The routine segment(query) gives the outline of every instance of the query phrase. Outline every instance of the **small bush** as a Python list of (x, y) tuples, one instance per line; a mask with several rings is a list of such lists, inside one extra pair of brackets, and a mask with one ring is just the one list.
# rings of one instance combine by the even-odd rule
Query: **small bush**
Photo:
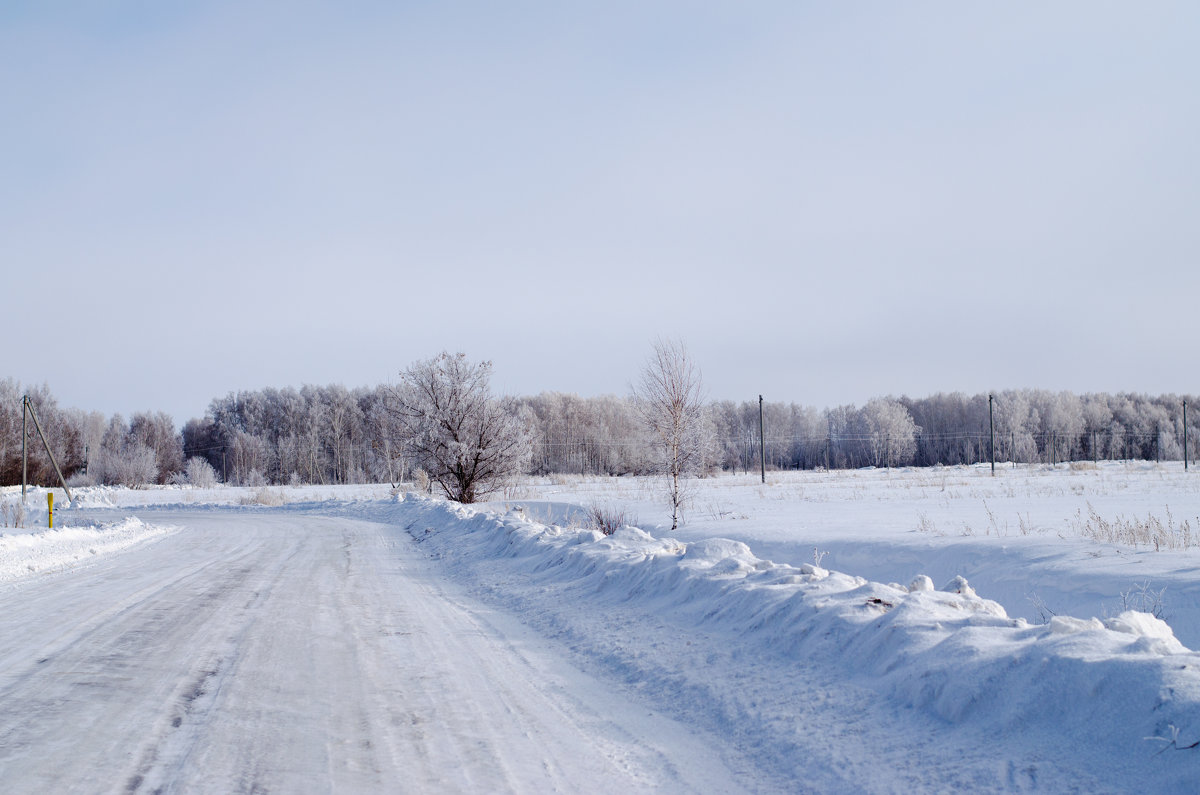
[(605, 535), (611, 535), (622, 527), (629, 525), (636, 525), (638, 521), (637, 517), (629, 514), (624, 509), (610, 508), (594, 503), (587, 508), (590, 526), (594, 529), (599, 531)]
[(216, 472), (210, 464), (203, 458), (196, 456), (188, 460), (186, 467), (186, 482), (197, 488), (209, 488), (215, 486), (217, 482)]
[(89, 487), (98, 485), (94, 474), (88, 473), (86, 474), (82, 472), (77, 472), (67, 479), (67, 484), (72, 488)]
[(24, 503), (17, 499), (0, 502), (0, 519), (5, 527), (25, 527), (26, 516)]
[(252, 487), (264, 487), (269, 484), (265, 475), (257, 468), (253, 468), (245, 474), (240, 485)]
[(259, 489), (252, 495), (243, 496), (239, 501), (239, 504), (246, 505), (259, 505), (271, 507), (277, 507), (283, 505), (286, 501), (282, 489), (269, 489), (264, 487)]

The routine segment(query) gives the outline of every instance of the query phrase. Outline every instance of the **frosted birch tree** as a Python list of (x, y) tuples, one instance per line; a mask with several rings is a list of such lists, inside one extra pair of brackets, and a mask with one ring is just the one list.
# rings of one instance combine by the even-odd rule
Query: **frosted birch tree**
[(635, 407), (651, 437), (657, 472), (666, 477), (672, 514), (672, 531), (678, 527), (680, 513), (686, 500), (685, 477), (700, 473), (709, 458), (713, 426), (706, 414), (701, 375), (681, 342), (666, 342), (661, 340), (655, 343), (653, 353), (643, 368), (640, 379), (634, 390)]

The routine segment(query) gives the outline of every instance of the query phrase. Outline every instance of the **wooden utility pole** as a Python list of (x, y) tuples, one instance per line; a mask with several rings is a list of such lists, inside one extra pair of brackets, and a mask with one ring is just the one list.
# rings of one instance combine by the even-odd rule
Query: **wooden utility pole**
[(993, 395), (989, 393), (989, 421), (990, 443), (991, 471), (993, 477), (995, 474), (995, 436), (993, 410)]
[(765, 484), (765, 443), (764, 422), (763, 397), (760, 393), (759, 399), (760, 417), (760, 470), (762, 483)]
[(830, 463), (832, 439), (832, 419), (830, 417), (828, 423), (827, 439), (825, 461), (825, 466), (827, 473), (830, 469), (831, 463)]
[[(73, 503), (73, 499), (60, 468), (49, 446), (31, 401), (28, 396), (24, 396), (24, 405), (29, 417), (33, 419), (34, 425), (52, 464), (69, 501)], [(25, 487), (23, 482), (23, 498)]]
[(23, 412), (22, 425), (22, 502), (26, 499), (27, 481), (27, 455), (28, 437), (27, 428), (28, 406), (28, 396), (23, 396), (22, 407)]

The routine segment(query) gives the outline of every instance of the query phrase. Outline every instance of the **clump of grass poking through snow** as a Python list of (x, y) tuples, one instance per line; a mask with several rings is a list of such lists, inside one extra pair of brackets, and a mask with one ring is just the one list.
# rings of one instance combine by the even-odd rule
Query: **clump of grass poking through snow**
[(1122, 605), (1122, 610), (1131, 610), (1149, 614), (1161, 620), (1166, 620), (1164, 595), (1166, 589), (1165, 587), (1156, 591), (1150, 588), (1150, 583), (1148, 580), (1140, 584), (1135, 583), (1130, 589), (1121, 593)]
[(1118, 516), (1111, 520), (1103, 517), (1088, 502), (1086, 518), (1081, 508), (1072, 522), (1073, 529), (1080, 535), (1097, 542), (1121, 544), (1136, 547), (1141, 546), (1152, 547), (1157, 551), (1164, 549), (1186, 549), (1198, 545), (1189, 519), (1176, 524), (1168, 506), (1165, 510), (1166, 522), (1149, 513), (1146, 518)]

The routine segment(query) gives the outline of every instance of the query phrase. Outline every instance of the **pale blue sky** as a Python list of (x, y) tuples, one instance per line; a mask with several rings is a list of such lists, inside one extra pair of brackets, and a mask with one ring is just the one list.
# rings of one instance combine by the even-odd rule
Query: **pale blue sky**
[(656, 336), (681, 337), (691, 348), (714, 398), (791, 400), (820, 407), (889, 394), (1022, 387), (1099, 391), (1194, 392), (1200, 253), (1200, 6), (1194, 3), (791, 3), (742, 3), (5, 3), (0, 9), (0, 238), (8, 337), (0, 375), (49, 385), (62, 404), (107, 412), (165, 409), (181, 424), (229, 390), (314, 383), (375, 384), (444, 348), (495, 361), (496, 387), (509, 392), (625, 393)]

